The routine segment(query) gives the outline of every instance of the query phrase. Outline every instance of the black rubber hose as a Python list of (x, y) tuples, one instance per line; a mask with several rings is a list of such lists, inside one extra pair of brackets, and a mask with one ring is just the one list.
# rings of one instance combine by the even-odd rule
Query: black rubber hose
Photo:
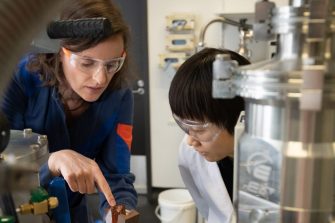
[(112, 31), (112, 27), (110, 21), (106, 18), (86, 18), (88, 19), (69, 20), (65, 20), (55, 21), (51, 22), (48, 26), (47, 31), (48, 36), (52, 39), (73, 38), (80, 38), (99, 39), (104, 37), (110, 35)]

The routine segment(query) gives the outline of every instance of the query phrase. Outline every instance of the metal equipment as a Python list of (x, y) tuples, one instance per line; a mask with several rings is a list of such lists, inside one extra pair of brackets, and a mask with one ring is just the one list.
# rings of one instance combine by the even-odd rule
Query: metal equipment
[(248, 41), (252, 39), (253, 36), (252, 25), (246, 23), (247, 19), (243, 18), (238, 22), (227, 18), (222, 15), (220, 15), (220, 16), (211, 20), (202, 28), (200, 32), (198, 45), (198, 49), (201, 49), (205, 47), (205, 35), (207, 30), (209, 26), (215, 23), (220, 23), (234, 26), (238, 27), (239, 33), (240, 34), (239, 39), (239, 45), (236, 51), (241, 55), (248, 59), (250, 59), (251, 55), (251, 51), (248, 46)]
[(49, 195), (44, 189), (39, 186), (39, 167), (46, 162), (49, 155), (47, 137), (44, 135), (40, 135), (33, 133), (31, 129), (24, 129), (23, 131), (15, 130), (11, 130), (11, 138), (7, 147), (1, 154), (0, 167), (0, 208), (1, 212), (0, 217), (2, 223), (4, 218), (9, 222), (44, 222), (48, 218), (46, 214), (52, 209), (56, 208), (58, 205), (58, 199)]
[[(334, 65), (335, 39), (334, 1), (326, 0), (293, 1), (288, 6), (270, 9), (270, 21), (257, 27), (264, 39), (274, 35), (278, 35), (278, 53), (272, 60), (258, 63), (240, 68), (230, 67), (233, 71), (230, 76), (214, 68), (213, 81), (213, 95), (219, 98), (227, 98), (237, 95), (244, 97), (246, 104), (245, 131), (239, 142), (235, 166), (236, 170), (236, 177), (234, 204), (236, 211), (237, 222), (244, 223), (282, 222), (287, 223), (319, 223), (332, 222), (334, 218), (334, 183), (335, 115), (335, 69)], [(218, 56), (216, 63), (220, 62), (228, 64), (229, 59)], [(270, 5), (268, 1), (262, 1), (260, 4)]]

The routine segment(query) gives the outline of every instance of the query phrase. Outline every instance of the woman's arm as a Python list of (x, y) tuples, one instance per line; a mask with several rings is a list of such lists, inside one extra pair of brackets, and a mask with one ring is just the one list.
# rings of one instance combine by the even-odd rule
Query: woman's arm
[[(132, 93), (129, 89), (122, 95), (121, 105), (120, 103), (115, 126), (111, 131), (110, 135), (104, 143), (104, 147), (96, 160), (102, 172), (111, 188), (117, 204), (122, 204), (126, 206), (126, 209), (135, 209), (137, 202), (137, 194), (133, 185), (135, 177), (130, 171), (130, 160), (131, 152), (132, 134), (133, 112), (133, 97)], [(105, 210), (108, 206), (103, 195), (100, 192), (101, 202), (101, 213), (103, 214)]]

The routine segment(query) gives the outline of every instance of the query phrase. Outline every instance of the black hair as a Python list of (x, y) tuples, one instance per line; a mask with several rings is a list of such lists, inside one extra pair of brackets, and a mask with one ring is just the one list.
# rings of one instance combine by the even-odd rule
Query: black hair
[(206, 48), (192, 56), (183, 63), (177, 71), (171, 83), (169, 91), (169, 101), (172, 112), (180, 118), (201, 121), (203, 122), (208, 121), (216, 125), (221, 128), (225, 128), (229, 133), (233, 135), (235, 126), (240, 113), (240, 112), (244, 110), (244, 99), (238, 96), (232, 99), (214, 99), (212, 96), (212, 65), (216, 55), (219, 54), (226, 54), (230, 55), (231, 59), (237, 61), (239, 65), (246, 65), (251, 63), (247, 59), (235, 52), (228, 50), (210, 48)]

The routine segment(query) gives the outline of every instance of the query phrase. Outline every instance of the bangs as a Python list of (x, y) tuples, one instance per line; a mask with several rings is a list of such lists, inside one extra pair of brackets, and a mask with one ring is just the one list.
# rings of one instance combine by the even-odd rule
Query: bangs
[[(196, 69), (202, 65), (195, 65), (193, 70), (194, 72), (188, 77), (181, 75), (175, 78), (174, 78), (173, 82), (177, 82), (178, 84), (171, 83), (170, 93), (169, 97), (171, 109), (174, 114), (181, 118), (195, 120), (203, 122), (208, 121), (209, 117), (206, 116), (212, 106), (212, 100), (216, 100), (211, 97), (211, 74), (211, 68), (208, 66), (208, 70), (204, 70)], [(179, 72), (183, 72), (181, 66)]]
[(239, 116), (240, 112), (244, 110), (244, 102), (243, 98), (236, 96), (235, 98), (229, 99), (213, 98), (212, 93), (212, 65), (215, 58), (216, 54), (228, 54), (241, 65), (250, 64), (245, 58), (232, 51), (224, 50), (220, 50), (212, 48), (206, 48), (192, 56), (181, 65), (171, 83), (169, 93), (169, 100), (172, 113), (173, 113), (180, 118), (203, 122), (209, 122), (219, 127), (225, 128), (232, 135), (234, 131), (234, 127)]

